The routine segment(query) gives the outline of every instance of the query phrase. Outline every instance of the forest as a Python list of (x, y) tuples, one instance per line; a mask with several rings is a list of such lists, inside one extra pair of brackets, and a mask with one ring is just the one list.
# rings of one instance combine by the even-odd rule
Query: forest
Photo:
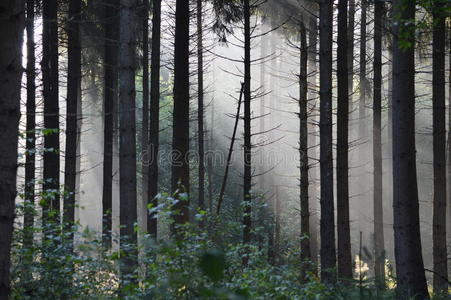
[(451, 2), (447, 0), (0, 0), (0, 299), (215, 299), (398, 300), (451, 299), (451, 26)]

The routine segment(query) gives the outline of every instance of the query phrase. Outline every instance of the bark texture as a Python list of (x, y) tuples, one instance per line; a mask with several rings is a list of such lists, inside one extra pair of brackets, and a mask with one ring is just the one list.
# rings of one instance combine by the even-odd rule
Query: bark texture
[[(189, 160), (188, 156), (189, 146), (189, 50), (189, 18), (190, 12), (189, 5), (189, 1), (181, 0), (176, 0), (176, 7), (175, 49), (174, 60), (174, 99), (173, 122), (173, 133), (172, 148), (173, 152), (172, 173), (171, 184), (172, 182), (172, 191), (179, 200), (173, 207), (175, 213), (174, 218), (175, 223), (173, 227), (173, 234), (178, 232), (178, 226), (189, 221)], [(177, 233), (176, 237), (180, 237)]]
[(8, 141), (0, 144), (0, 258), (0, 300), (6, 300), (9, 298), (10, 288), (10, 255), (13, 226), (15, 214), (16, 178), (18, 151), (18, 131), (20, 116), (20, 99), (22, 68), (22, 53), (23, 33), (25, 25), (25, 1), (21, 0), (9, 0), (0, 2), (0, 91), (0, 141)]
[[(424, 299), (429, 297), (425, 277), (420, 234), (419, 211), (417, 184), (415, 140), (415, 67), (413, 35), (414, 24), (410, 21), (415, 20), (415, 2), (400, 0), (394, 0), (393, 5), (394, 15), (398, 17), (393, 24), (394, 37), (393, 42), (393, 101), (392, 106), (393, 112), (393, 199), (394, 229), (397, 287), (398, 299)], [(404, 39), (400, 40), (400, 34)]]
[[(252, 177), (251, 170), (251, 42), (250, 19), (250, 0), (243, 0), (244, 18), (244, 166), (243, 189), (244, 214), (242, 224), (243, 222), (243, 243), (248, 245), (251, 241), (251, 201), (252, 201), (250, 192), (251, 192)], [(244, 263), (247, 263), (247, 258), (245, 255), (244, 259)]]
[[(158, 161), (159, 139), (159, 118), (160, 78), (160, 47), (161, 25), (161, 0), (153, 0), (152, 5), (152, 27), (151, 70), (150, 121), (149, 129), (150, 133), (149, 143), (149, 170), (148, 174), (149, 178), (148, 185), (149, 203), (154, 207), (158, 206), (158, 201), (156, 197), (158, 190)], [(147, 222), (147, 229), (149, 234), (155, 238), (157, 237), (157, 220), (155, 214), (151, 213)]]
[(118, 14), (119, 0), (114, 0), (105, 5), (105, 23), (104, 74), (104, 139), (103, 170), (102, 217), (103, 215), (102, 230), (102, 234), (104, 247), (108, 249), (111, 248), (112, 220), (113, 177), (113, 151), (114, 137), (116, 133), (114, 123), (117, 110), (118, 80), (117, 66), (118, 62), (118, 24), (119, 18)]
[[(59, 84), (58, 77), (58, 35), (57, 12), (57, 0), (49, 0), (43, 2), (43, 33), (42, 42), (43, 46), (42, 69), (44, 106), (44, 127), (46, 131), (44, 135), (43, 174), (43, 189), (44, 193), (43, 216), (44, 214), (43, 225), (48, 220), (57, 223), (59, 222), (60, 201), (59, 192), (60, 161), (59, 122), (59, 109), (58, 88)], [(57, 213), (50, 214), (51, 218), (47, 216), (50, 210)]]
[(433, 18), (434, 22), (433, 35), (433, 139), (434, 196), (433, 213), (433, 285), (434, 293), (439, 293), (447, 291), (448, 287), (447, 249), (446, 236), (446, 153), (446, 131), (445, 74), (445, 53), (446, 33), (444, 7), (446, 1), (435, 1), (433, 9)]
[[(120, 0), (120, 6), (119, 57), (119, 91), (120, 113), (120, 149), (119, 154), (120, 176), (120, 227), (121, 247), (124, 251), (125, 255), (121, 265), (121, 273), (123, 276), (132, 274), (135, 270), (137, 259), (137, 255), (136, 251), (133, 247), (136, 243), (137, 235), (134, 227), (137, 220), (136, 159), (136, 131), (135, 98), (136, 93), (135, 86), (135, 43), (135, 28), (136, 0)], [(133, 248), (128, 247), (122, 248), (122, 242), (129, 244)]]
[(332, 1), (326, 0), (320, 1), (319, 24), (319, 30), (320, 50), (319, 54), (320, 68), (320, 166), (321, 188), (320, 202), (321, 210), (320, 230), (321, 246), (320, 254), (321, 258), (321, 280), (326, 283), (333, 283), (336, 279), (334, 272), (336, 265), (335, 238), (334, 213), (333, 174), (332, 137), (332, 33), (332, 18), (333, 14), (332, 5)]
[(376, 284), (379, 289), (383, 289), (385, 285), (385, 262), (384, 239), (383, 214), (382, 158), (382, 149), (381, 136), (382, 126), (381, 121), (382, 115), (381, 110), (382, 92), (382, 25), (383, 7), (384, 3), (381, 1), (376, 1), (374, 7), (374, 52), (373, 71), (374, 75), (373, 82), (373, 164), (374, 168), (373, 173), (373, 184), (374, 188), (373, 195), (374, 244), (375, 266), (374, 265)]
[(33, 212), (35, 195), (35, 171), (36, 135), (35, 131), (36, 127), (36, 82), (35, 84), (36, 77), (35, 62), (36, 64), (34, 30), (35, 6), (34, 0), (27, 0), (26, 5), (26, 22), (27, 44), (27, 84), (26, 121), (26, 151), (25, 174), (25, 200), (29, 205), (29, 209), (26, 209), (24, 213), (24, 248), (28, 248), (32, 246), (33, 242), (33, 232), (32, 228), (34, 224), (34, 216)]
[(73, 248), (73, 237), (72, 226), (75, 220), (75, 198), (76, 186), (77, 164), (77, 150), (78, 130), (77, 125), (78, 111), (78, 105), (81, 89), (81, 48), (80, 31), (81, 9), (81, 0), (71, 0), (69, 3), (69, 17), (67, 33), (68, 37), (68, 75), (67, 90), (66, 135), (65, 166), (64, 188), (65, 186), (64, 203), (64, 208), (63, 219), (65, 227), (65, 231), (69, 234), (68, 238), (71, 242)]
[(348, 67), (347, 14), (347, 0), (339, 0), (338, 5), (338, 30), (337, 69), (338, 110), (337, 115), (337, 211), (337, 227), (338, 249), (338, 276), (342, 279), (352, 279), (352, 267), (349, 210), (349, 165), (348, 161), (349, 145), (349, 102)]
[(301, 280), (307, 280), (306, 274), (311, 268), (310, 263), (311, 259), (310, 244), (310, 220), (309, 197), (309, 181), (308, 174), (309, 170), (308, 153), (308, 126), (307, 105), (308, 101), (307, 96), (307, 73), (308, 51), (305, 23), (301, 22), (300, 27), (300, 63), (299, 86), (299, 119), (300, 123), (299, 142), (300, 168), (300, 196), (301, 230), (301, 276)]

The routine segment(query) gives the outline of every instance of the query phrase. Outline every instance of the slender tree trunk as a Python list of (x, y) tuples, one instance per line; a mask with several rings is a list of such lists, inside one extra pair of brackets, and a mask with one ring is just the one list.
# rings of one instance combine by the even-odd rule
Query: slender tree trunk
[(366, 128), (365, 124), (366, 112), (365, 108), (366, 102), (367, 83), (366, 72), (366, 42), (367, 36), (366, 32), (367, 24), (367, 5), (366, 0), (361, 0), (361, 9), (360, 32), (360, 58), (359, 65), (359, 109), (358, 107), (359, 115), (359, 139), (362, 139), (366, 137)]
[(332, 6), (332, 1), (326, 0), (320, 1), (320, 11), (319, 15), (320, 21), (319, 27), (320, 33), (320, 51), (319, 55), (320, 67), (320, 165), (321, 187), (321, 197), (320, 201), (321, 211), (320, 231), (321, 241), (321, 281), (328, 283), (333, 283), (336, 279), (333, 270), (336, 266), (335, 237), (334, 214), (333, 175), (332, 134), (332, 32), (332, 19), (333, 15)]
[(112, 242), (112, 216), (113, 182), (113, 150), (114, 138), (116, 131), (114, 123), (117, 110), (117, 102), (118, 76), (117, 72), (118, 56), (118, 16), (119, 0), (114, 0), (105, 5), (105, 26), (104, 71), (104, 143), (103, 166), (103, 174), (102, 213), (103, 217), (102, 228), (103, 245), (107, 249), (111, 248)]
[[(310, 145), (318, 145), (317, 129), (316, 125), (318, 117), (316, 112), (317, 82), (316, 78), (317, 74), (317, 42), (318, 36), (317, 13), (309, 18), (310, 27), (309, 32), (308, 75), (310, 78), (311, 87), (308, 96), (309, 102), (314, 100), (315, 112), (311, 117), (311, 123), (313, 124), (310, 135), (311, 140)], [(310, 234), (311, 258), (314, 263), (318, 262), (318, 251), (319, 246), (318, 239), (318, 217), (316, 213), (310, 216)], [(311, 211), (317, 211), (318, 187), (315, 181), (311, 186), (311, 191), (309, 199)], [(318, 176), (318, 167), (316, 166), (310, 168), (311, 175), (310, 177), (316, 180)], [(316, 160), (318, 156), (318, 147), (312, 148), (312, 158), (313, 156)]]
[[(59, 110), (58, 87), (58, 35), (57, 12), (57, 0), (49, 0), (43, 2), (43, 39), (42, 37), (43, 51), (42, 64), (44, 111), (44, 127), (46, 131), (44, 134), (43, 175), (43, 186), (44, 196), (43, 213), (44, 217), (43, 222), (45, 227), (47, 219), (58, 224), (59, 220), (60, 205), (59, 188), (60, 164), (59, 151)], [(48, 217), (49, 210), (55, 211), (52, 218)]]
[[(173, 123), (173, 139), (172, 144), (174, 157), (172, 167), (172, 192), (180, 199), (173, 207), (177, 212), (174, 216), (175, 223), (173, 227), (173, 234), (178, 232), (177, 226), (189, 221), (189, 162), (187, 157), (189, 149), (189, 50), (189, 1), (181, 0), (176, 0), (176, 7), (175, 49), (174, 60), (174, 100)], [(176, 238), (181, 238), (177, 233)]]
[(26, 21), (27, 43), (27, 83), (26, 124), (26, 151), (25, 174), (25, 201), (27, 201), (27, 206), (24, 215), (24, 236), (23, 245), (25, 249), (29, 249), (33, 244), (33, 235), (34, 215), (33, 211), (34, 207), (35, 191), (35, 159), (36, 135), (35, 131), (36, 127), (36, 90), (36, 85), (35, 81), (36, 77), (35, 65), (36, 61), (35, 54), (34, 24), (35, 10), (35, 0), (27, 0), (26, 5)]
[(348, 56), (347, 27), (347, 0), (339, 0), (338, 5), (338, 29), (337, 70), (338, 106), (337, 119), (337, 214), (338, 260), (338, 276), (342, 279), (352, 279), (352, 265), (350, 235), (349, 200), (349, 168), (348, 161), (349, 143), (348, 139), (349, 119), (348, 64), (347, 60)]
[[(161, 14), (161, 0), (153, 0), (152, 7), (152, 42), (151, 65), (151, 85), (150, 124), (149, 169), (148, 191), (150, 204), (154, 207), (158, 206), (158, 201), (156, 197), (158, 190), (158, 160), (159, 138), (159, 113), (160, 83), (160, 56)], [(149, 215), (147, 226), (148, 233), (154, 238), (157, 239), (157, 220), (155, 214), (153, 213)]]
[(149, 179), (149, 168), (147, 160), (148, 159), (149, 133), (149, 23), (148, 25), (149, 17), (149, 0), (143, 0), (142, 25), (142, 46), (143, 56), (142, 60), (143, 76), (143, 84), (142, 98), (143, 102), (142, 121), (141, 150), (142, 149), (144, 155), (141, 156), (142, 186), (142, 200), (141, 198), (142, 210), (141, 215), (143, 218), (143, 226), (147, 229), (146, 223), (147, 221), (147, 205), (149, 201), (148, 185)]
[(63, 220), (68, 237), (72, 244), (71, 249), (73, 249), (73, 237), (72, 226), (75, 220), (75, 201), (76, 183), (77, 141), (78, 137), (77, 120), (78, 114), (77, 109), (81, 88), (81, 45), (80, 36), (81, 0), (71, 0), (69, 3), (69, 20), (67, 33), (68, 37), (68, 71), (67, 94), (66, 134), (65, 167), (64, 187), (65, 187)]
[(353, 100), (354, 78), (354, 35), (355, 27), (354, 29), (355, 23), (355, 0), (348, 0), (348, 25), (347, 30), (348, 48), (347, 52), (348, 56), (347, 58), (348, 68), (348, 86), (350, 109), (351, 115), (353, 112), (353, 103), (352, 98)]
[[(244, 168), (243, 187), (244, 205), (243, 228), (243, 243), (248, 245), (251, 241), (251, 193), (250, 195), (252, 179), (251, 168), (251, 51), (250, 12), (250, 0), (242, 0), (244, 11)], [(247, 264), (247, 257), (244, 255), (244, 263)]]
[(213, 152), (214, 146), (213, 148), (214, 142), (214, 99), (212, 99), (210, 104), (211, 106), (211, 115), (210, 119), (211, 119), (209, 132), (208, 147), (209, 154), (207, 157), (207, 165), (208, 183), (208, 187), (209, 207), (210, 213), (213, 213), (214, 204), (213, 203), (213, 185), (214, 187), (213, 178)]
[(142, 35), (142, 47), (143, 55), (142, 59), (143, 77), (143, 89), (142, 93), (143, 107), (142, 114), (141, 137), (141, 148), (142, 154), (140, 158), (141, 164), (141, 202), (138, 211), (140, 211), (140, 215), (138, 219), (142, 221), (141, 225), (143, 230), (147, 230), (147, 205), (149, 202), (148, 181), (149, 183), (149, 167), (147, 162), (149, 146), (149, 8), (149, 0), (143, 0), (143, 9), (141, 17)]
[(136, 264), (136, 249), (130, 249), (129, 246), (136, 246), (136, 232), (134, 227), (137, 220), (136, 161), (136, 130), (135, 107), (135, 97), (136, 93), (135, 86), (135, 26), (136, 0), (121, 0), (120, 19), (119, 46), (119, 90), (120, 112), (120, 149), (119, 154), (120, 176), (120, 231), (121, 243), (125, 242), (128, 246), (123, 249), (125, 256), (121, 266), (121, 271), (122, 275), (130, 275), (135, 270)]
[(381, 134), (382, 126), (381, 122), (382, 80), (382, 16), (384, 3), (381, 1), (376, 1), (374, 7), (374, 53), (373, 70), (374, 74), (373, 83), (373, 163), (374, 167), (373, 174), (374, 189), (373, 196), (374, 244), (375, 266), (375, 278), (378, 289), (383, 289), (385, 285), (385, 264), (384, 241), (383, 212), (383, 201), (382, 197), (383, 193), (382, 182), (382, 151)]
[(447, 291), (448, 287), (447, 278), (448, 278), (447, 259), (446, 222), (446, 132), (445, 73), (445, 53), (446, 33), (444, 7), (446, 1), (435, 1), (433, 9), (433, 18), (434, 22), (433, 35), (433, 135), (433, 156), (434, 178), (434, 194), (433, 217), (433, 283), (434, 293), (438, 294)]
[(307, 273), (310, 269), (311, 254), (310, 249), (310, 220), (309, 197), (309, 181), (308, 174), (309, 170), (308, 153), (308, 126), (307, 105), (308, 101), (307, 96), (307, 71), (308, 53), (305, 23), (301, 22), (300, 27), (300, 64), (299, 87), (299, 119), (300, 123), (299, 144), (300, 166), (300, 203), (301, 225), (301, 238), (300, 242), (301, 248), (301, 279), (306, 280)]
[[(270, 68), (272, 70), (270, 78), (270, 89), (271, 95), (269, 105), (271, 111), (269, 115), (269, 128), (273, 127), (275, 122), (274, 114), (274, 110), (276, 105), (276, 81), (275, 70), (277, 69), (277, 33), (273, 30), (270, 34), (270, 47), (271, 55), (275, 55), (276, 57), (272, 58)], [(275, 237), (276, 222), (275, 215), (276, 208), (275, 207), (275, 199), (271, 199), (270, 196), (268, 200), (268, 205), (270, 212), (271, 219), (271, 223), (268, 232), (268, 260), (270, 264), (275, 265), (277, 258), (277, 247)], [(268, 191), (272, 191), (270, 189), (274, 187), (274, 175), (272, 170), (266, 174), (269, 177), (267, 181)], [(272, 18), (271, 23), (271, 28), (276, 28), (277, 26), (276, 22), (274, 18)], [(274, 139), (272, 131), (269, 134), (269, 139), (272, 140)], [(274, 166), (267, 166), (272, 168)]]
[[(448, 132), (447, 153), (448, 157), (447, 164), (447, 192), (447, 214), (448, 212), (447, 218), (449, 218), (447, 230), (448, 243), (451, 243), (451, 99), (451, 42), (451, 37), (449, 40), (449, 60), (448, 83), (448, 104), (449, 102), (448, 109)], [(447, 276), (450, 276), (449, 272)]]
[(275, 216), (274, 240), (274, 261), (276, 265), (281, 265), (282, 263), (282, 257), (280, 254), (280, 246), (281, 224), (280, 220), (281, 216), (281, 203), (279, 190), (279, 186), (275, 185), (273, 185), (275, 189), (274, 200), (275, 204), (275, 208), (274, 212)]
[[(414, 24), (410, 21), (415, 19), (415, 3), (410, 1), (394, 0), (394, 15), (399, 17), (393, 24), (394, 37), (393, 42), (393, 144), (393, 196), (395, 247), (397, 283), (398, 299), (409, 299), (413, 297), (418, 300), (428, 298), (428, 294), (425, 276), (420, 235), (419, 208), (416, 171), (415, 134), (415, 80), (414, 35), (403, 35), (403, 41), (399, 37), (400, 32), (413, 32)], [(401, 47), (407, 43), (409, 47)]]
[(200, 209), (203, 210), (205, 209), (205, 200), (204, 191), (205, 179), (204, 150), (204, 94), (203, 71), (203, 39), (202, 16), (203, 12), (202, 7), (202, 0), (197, 0), (197, 55), (198, 63), (197, 61), (198, 91), (198, 145), (199, 157), (198, 178), (199, 182), (198, 193), (198, 204)]
[(20, 101), (22, 70), (22, 52), (23, 32), (25, 24), (24, 11), (25, 13), (25, 1), (14, 0), (0, 1), (0, 44), (1, 45), (0, 56), (0, 140), (3, 141), (0, 145), (0, 246), (0, 300), (8, 300), (10, 291), (10, 254), (15, 212), (16, 181), (18, 150), (18, 132), (20, 117)]
[[(367, 40), (367, 0), (360, 0), (361, 9), (360, 24), (360, 39), (359, 70), (359, 91), (358, 114), (358, 128), (357, 139), (359, 144), (358, 149), (358, 155), (357, 159), (359, 164), (358, 171), (357, 186), (361, 201), (371, 201), (367, 198), (369, 177), (365, 166), (368, 164), (368, 158), (366, 154), (369, 150), (368, 144), (367, 119), (366, 121), (367, 113), (366, 108), (367, 88), (368, 84), (366, 74), (367, 70), (366, 66), (367, 62), (366, 58), (367, 54), (366, 40)], [(364, 207), (358, 207), (359, 216), (357, 220), (359, 228), (363, 228), (365, 225), (364, 217), (366, 216), (367, 209)], [(360, 256), (359, 259), (363, 259)]]
[(229, 149), (225, 168), (224, 175), (219, 195), (217, 204), (217, 208), (216, 212), (218, 216), (219, 215), (224, 195), (227, 182), (228, 178), (229, 168), (231, 164), (231, 160), (235, 142), (238, 124), (240, 118), (240, 114), (242, 99), (244, 91), (244, 84), (242, 83), (238, 102), (237, 111), (235, 118), (235, 121)]
[[(265, 194), (266, 184), (266, 177), (265, 171), (266, 167), (265, 160), (265, 152), (261, 150), (259, 157), (258, 171), (259, 175), (259, 187), (260, 193)], [(259, 122), (259, 132), (264, 134), (265, 130), (265, 126), (266, 116), (265, 118), (266, 110), (266, 95), (262, 95), (259, 100), (259, 116), (260, 114)], [(266, 32), (266, 27), (262, 23), (261, 31), (262, 37), (261, 35), (260, 50), (260, 56), (262, 59), (268, 57), (268, 38)], [(260, 89), (265, 92), (266, 84), (266, 65), (263, 61), (260, 66)]]

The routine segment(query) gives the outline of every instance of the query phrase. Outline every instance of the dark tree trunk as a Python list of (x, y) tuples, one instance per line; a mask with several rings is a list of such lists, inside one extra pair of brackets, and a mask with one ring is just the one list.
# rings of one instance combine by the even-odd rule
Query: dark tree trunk
[(119, 0), (113, 0), (105, 6), (105, 31), (104, 76), (104, 143), (103, 166), (103, 181), (102, 208), (103, 223), (102, 228), (103, 244), (106, 249), (111, 248), (112, 234), (112, 225), (113, 169), (113, 148), (115, 132), (115, 117), (117, 109), (117, 100), (118, 78), (117, 70), (118, 58), (118, 26), (119, 20), (118, 16)]
[(140, 213), (143, 218), (143, 223), (146, 224), (147, 218), (147, 204), (149, 203), (148, 182), (149, 181), (148, 174), (149, 169), (147, 159), (148, 159), (149, 133), (149, 27), (148, 23), (149, 19), (149, 0), (143, 0), (142, 25), (142, 47), (143, 55), (142, 59), (143, 79), (142, 87), (143, 85), (142, 96), (143, 105), (142, 112), (142, 125), (141, 146), (141, 150), (144, 155), (141, 155), (140, 159), (141, 161), (142, 181), (142, 205), (143, 211)]
[[(42, 64), (41, 64), (43, 80), (44, 116), (44, 127), (47, 131), (44, 135), (43, 176), (43, 189), (44, 193), (43, 216), (44, 216), (43, 223), (46, 227), (46, 221), (59, 222), (60, 203), (59, 192), (60, 161), (59, 154), (59, 110), (58, 87), (58, 35), (57, 12), (57, 0), (49, 0), (43, 2), (43, 38), (42, 36), (43, 51)], [(52, 218), (48, 218), (49, 209), (55, 212)]]
[(321, 281), (328, 283), (333, 283), (336, 279), (333, 270), (336, 266), (335, 237), (334, 214), (333, 175), (332, 134), (332, 31), (332, 19), (333, 15), (332, 6), (332, 1), (324, 0), (320, 2), (320, 10), (319, 15), (320, 21), (319, 25), (320, 35), (320, 51), (319, 55), (320, 69), (320, 166), (321, 188), (321, 197), (320, 201), (321, 211), (320, 231), (321, 243)]
[(26, 5), (26, 21), (27, 43), (27, 83), (26, 122), (26, 151), (25, 174), (25, 200), (27, 204), (24, 214), (24, 236), (23, 245), (25, 249), (29, 249), (33, 244), (33, 232), (32, 228), (34, 224), (34, 216), (33, 212), (35, 195), (35, 161), (36, 133), (35, 135), (36, 123), (35, 117), (36, 111), (36, 85), (35, 81), (36, 77), (35, 62), (36, 64), (35, 51), (34, 26), (35, 8), (34, 0), (27, 0)]
[[(151, 64), (151, 79), (150, 128), (149, 164), (149, 173), (148, 190), (149, 200), (153, 207), (157, 207), (158, 203), (156, 196), (158, 192), (158, 160), (159, 138), (159, 113), (160, 83), (160, 60), (161, 10), (161, 0), (153, 0), (152, 7), (152, 41)], [(155, 214), (153, 213), (149, 215), (147, 226), (148, 233), (154, 238), (157, 239), (157, 220)]]
[(348, 159), (349, 145), (348, 137), (349, 119), (348, 64), (347, 60), (348, 56), (347, 27), (347, 0), (339, 0), (338, 5), (338, 28), (337, 71), (338, 108), (337, 115), (337, 204), (337, 226), (338, 248), (338, 276), (342, 279), (352, 279), (352, 264), (351, 253), (350, 230), (349, 205), (349, 170)]
[[(178, 226), (189, 221), (189, 161), (187, 156), (189, 149), (189, 49), (189, 1), (181, 0), (176, 0), (176, 7), (175, 49), (174, 60), (174, 99), (173, 122), (173, 138), (172, 142), (173, 152), (172, 177), (172, 192), (179, 198), (173, 209), (177, 212), (174, 216), (175, 223), (173, 227), (173, 233), (177, 233), (177, 227)], [(182, 195), (182, 192), (187, 194)], [(181, 237), (177, 234), (176, 237)]]
[[(369, 191), (369, 186), (368, 182), (371, 180), (365, 167), (369, 162), (367, 154), (370, 151), (368, 143), (367, 117), (366, 102), (368, 86), (367, 78), (366, 74), (367, 70), (367, 48), (366, 44), (367, 40), (367, 0), (360, 0), (361, 9), (360, 24), (360, 36), (359, 69), (359, 89), (358, 112), (357, 123), (358, 121), (358, 128), (357, 139), (359, 144), (358, 149), (358, 155), (357, 160), (359, 165), (358, 169), (357, 188), (360, 195), (359, 199), (362, 201), (369, 201), (367, 194)], [(368, 212), (367, 207), (359, 207), (358, 210), (360, 216), (357, 219), (359, 228), (366, 226), (364, 219)]]
[(354, 78), (354, 35), (355, 27), (354, 29), (355, 23), (355, 0), (348, 0), (348, 25), (347, 30), (348, 48), (347, 52), (348, 56), (347, 58), (348, 68), (348, 87), (350, 106), (350, 111), (352, 115), (353, 109), (353, 103), (352, 98), (353, 100)]
[(81, 5), (81, 0), (71, 0), (69, 3), (69, 20), (67, 32), (68, 38), (68, 73), (67, 90), (66, 139), (65, 162), (65, 171), (64, 184), (65, 188), (63, 221), (64, 219), (65, 230), (68, 234), (68, 238), (73, 246), (73, 238), (72, 225), (74, 224), (75, 210), (76, 173), (77, 155), (77, 142), (78, 136), (77, 119), (78, 115), (77, 108), (81, 90), (81, 50), (80, 35)]
[[(447, 152), (447, 182), (447, 218), (449, 219), (447, 223), (448, 227), (447, 228), (447, 235), (448, 243), (451, 243), (451, 104), (448, 107), (448, 117), (449, 123), (448, 121)], [(448, 103), (451, 103), (451, 45), (451, 37), (449, 40), (449, 60), (448, 83)], [(447, 275), (450, 276), (450, 274)]]
[[(317, 42), (318, 36), (317, 13), (309, 18), (310, 27), (309, 31), (308, 66), (308, 76), (310, 76), (310, 80), (311, 88), (308, 95), (308, 101), (314, 101), (316, 109), (317, 87), (317, 82), (316, 78), (317, 74)], [(311, 256), (312, 262), (317, 263), (318, 261), (318, 251), (319, 246), (318, 239), (318, 217), (316, 213), (310, 216), (310, 235)], [(310, 185), (311, 192), (309, 199), (312, 212), (317, 210), (318, 189), (316, 184)], [(318, 117), (316, 112), (311, 117), (310, 123), (314, 124), (310, 136), (311, 140), (310, 145), (318, 145), (317, 128), (316, 124)], [(318, 176), (318, 166), (311, 167), (311, 178), (316, 180)], [(313, 147), (311, 156), (317, 159), (318, 155), (317, 147)]]
[(1, 47), (0, 54), (0, 135), (1, 144), (0, 149), (0, 260), (0, 300), (8, 300), (10, 291), (10, 260), (11, 244), (15, 211), (16, 183), (17, 164), (18, 154), (18, 132), (20, 117), (20, 101), (22, 70), (22, 52), (23, 32), (25, 24), (24, 11), (25, 13), (25, 1), (10, 0), (0, 2), (0, 43)]
[[(394, 0), (394, 15), (399, 17), (393, 24), (394, 37), (393, 42), (393, 132), (393, 200), (396, 268), (398, 299), (406, 299), (412, 297), (416, 299), (423, 299), (428, 298), (428, 294), (425, 276), (420, 235), (419, 210), (416, 169), (415, 134), (415, 80), (414, 36), (410, 34), (400, 40), (398, 36), (399, 32), (412, 32), (414, 25), (410, 21), (415, 19), (415, 2), (401, 0)], [(402, 47), (407, 43), (409, 47)]]
[[(260, 193), (265, 193), (266, 185), (266, 177), (264, 173), (266, 168), (265, 161), (265, 155), (264, 151), (261, 151), (259, 157), (258, 173), (260, 174), (259, 179), (259, 188)], [(266, 110), (266, 95), (262, 95), (259, 100), (259, 116), (260, 114), (259, 123), (259, 132), (263, 134), (265, 131), (266, 116), (265, 118)], [(268, 56), (268, 37), (265, 33), (267, 29), (262, 24), (261, 33), (264, 34), (261, 38), (260, 45), (260, 57), (264, 58)], [(265, 92), (266, 84), (266, 78), (267, 72), (265, 63), (261, 63), (260, 68), (260, 89)]]
[(218, 216), (219, 215), (224, 195), (227, 182), (228, 178), (229, 168), (231, 164), (231, 160), (235, 142), (238, 124), (240, 118), (240, 114), (242, 99), (244, 91), (244, 85), (242, 82), (238, 103), (234, 126), (229, 149), (225, 168), (224, 175), (219, 195), (217, 203), (217, 208), (216, 212)]
[(213, 185), (214, 187), (213, 178), (213, 157), (212, 157), (214, 146), (213, 148), (214, 142), (214, 99), (212, 99), (210, 104), (211, 106), (211, 118), (209, 133), (208, 146), (208, 150), (209, 154), (207, 157), (207, 165), (208, 183), (208, 187), (209, 207), (210, 213), (213, 213), (214, 206), (213, 201)]
[(137, 256), (136, 249), (130, 249), (129, 245), (136, 245), (137, 236), (134, 227), (137, 220), (136, 161), (136, 129), (135, 106), (135, 97), (136, 93), (135, 86), (135, 24), (136, 0), (121, 0), (120, 18), (119, 47), (119, 90), (120, 112), (120, 145), (119, 156), (120, 178), (120, 232), (121, 242), (129, 243), (128, 247), (123, 248), (125, 255), (121, 265), (121, 271), (122, 275), (130, 275), (135, 269)]
[(366, 104), (366, 93), (367, 89), (366, 74), (366, 41), (367, 37), (366, 33), (367, 21), (367, 5), (366, 0), (361, 0), (361, 9), (360, 32), (360, 58), (359, 65), (359, 125), (359, 138), (364, 137), (366, 129), (364, 120), (366, 116), (365, 106)]
[(374, 74), (373, 83), (373, 164), (374, 168), (373, 173), (373, 181), (374, 185), (373, 198), (374, 242), (375, 268), (375, 276), (376, 284), (379, 289), (383, 289), (385, 284), (385, 265), (384, 242), (383, 211), (383, 201), (382, 197), (383, 193), (382, 182), (382, 154), (381, 131), (382, 127), (381, 120), (381, 105), (382, 97), (381, 93), (382, 87), (382, 20), (384, 5), (383, 1), (375, 1), (374, 10), (374, 53), (373, 70)]
[[(252, 180), (251, 167), (251, 50), (250, 13), (250, 4), (249, 0), (243, 0), (244, 16), (244, 166), (243, 189), (244, 205), (243, 228), (243, 243), (248, 245), (251, 241), (251, 200), (251, 184)], [(244, 263), (247, 264), (247, 257), (244, 255)]]
[(434, 293), (438, 294), (447, 291), (448, 287), (447, 278), (448, 278), (447, 261), (446, 226), (446, 134), (445, 71), (445, 53), (446, 33), (444, 7), (445, 1), (436, 1), (433, 10), (433, 18), (434, 22), (433, 35), (433, 139), (433, 156), (434, 180), (433, 230), (433, 283)]
[(300, 242), (301, 248), (301, 279), (306, 280), (307, 271), (310, 271), (311, 254), (310, 249), (310, 220), (309, 197), (308, 188), (309, 190), (309, 178), (308, 174), (309, 170), (308, 153), (308, 126), (307, 105), (308, 101), (307, 96), (307, 71), (308, 53), (305, 23), (301, 22), (300, 27), (300, 64), (299, 87), (299, 119), (300, 123), (299, 144), (300, 166), (300, 203), (301, 225), (301, 238)]
[(204, 158), (204, 94), (203, 71), (203, 42), (202, 13), (203, 15), (202, 6), (202, 0), (197, 0), (197, 43), (197, 58), (198, 60), (197, 65), (198, 87), (198, 152), (199, 156), (198, 177), (199, 182), (198, 193), (198, 204), (200, 209), (203, 210), (205, 209), (204, 196), (205, 173)]

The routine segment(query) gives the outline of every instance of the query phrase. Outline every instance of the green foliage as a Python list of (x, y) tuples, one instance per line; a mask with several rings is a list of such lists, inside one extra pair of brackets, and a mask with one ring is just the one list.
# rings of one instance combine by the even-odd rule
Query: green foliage
[[(370, 283), (366, 282), (360, 287), (352, 284), (329, 286), (322, 284), (313, 272), (308, 282), (301, 282), (299, 255), (295, 245), (283, 250), (283, 257), (278, 264), (273, 265), (268, 262), (268, 247), (260, 243), (244, 246), (240, 241), (241, 225), (240, 220), (235, 221), (231, 218), (220, 219), (204, 211), (199, 211), (205, 230), (193, 223), (183, 225), (184, 234), (182, 240), (175, 240), (163, 234), (157, 242), (144, 232), (137, 248), (125, 238), (120, 238), (121, 250), (116, 246), (107, 251), (102, 247), (102, 241), (98, 234), (86, 228), (82, 230), (78, 224), (64, 224), (64, 228), (71, 228), (76, 237), (75, 252), (68, 238), (71, 232), (58, 230), (61, 226), (50, 221), (43, 228), (38, 226), (22, 229), (16, 226), (12, 256), (12, 299), (214, 299), (309, 299), (313, 300), (384, 299), (394, 299), (393, 292), (389, 290), (378, 295)], [(160, 194), (158, 207), (148, 207), (149, 211), (156, 212), (161, 225), (169, 227), (173, 218), (171, 208), (175, 200), (167, 194)], [(127, 253), (134, 253), (139, 252), (138, 261), (139, 268), (126, 276), (119, 276), (119, 265), (127, 262)], [(22, 242), (24, 233), (31, 230), (36, 236), (33, 246), (25, 247)], [(32, 209), (30, 201), (18, 207), (19, 215)], [(265, 233), (269, 229), (257, 225), (254, 233), (256, 237)], [(256, 205), (253, 209), (261, 215), (265, 207)], [(248, 256), (248, 266), (243, 265), (243, 254)]]

